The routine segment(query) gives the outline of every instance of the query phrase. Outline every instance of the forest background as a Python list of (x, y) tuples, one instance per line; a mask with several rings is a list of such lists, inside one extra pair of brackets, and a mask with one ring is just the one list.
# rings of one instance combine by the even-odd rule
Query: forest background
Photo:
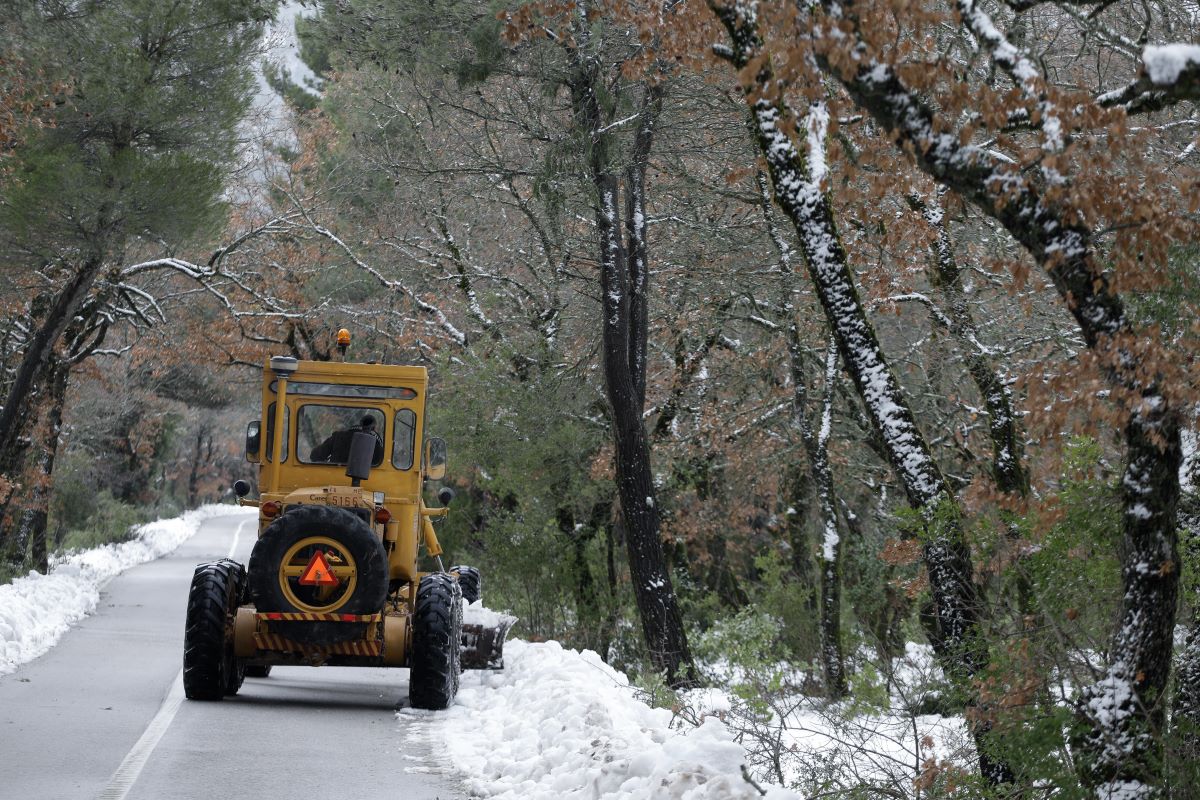
[[(490, 603), (520, 616), (519, 635), (595, 650), (686, 720), (699, 717), (686, 690), (706, 683), (733, 693), (726, 714), (752, 748), (751, 777), (829, 796), (1188, 797), (1200, 762), (1200, 547), (1194, 486), (1195, 402), (1200, 9), (1193, 3), (1095, 1), (775, 3), (394, 2), (353, 0), (285, 6), (306, 70), (263, 66), (263, 29), (280, 10), (276, 2), (5, 2), (0, 87), (0, 392), (0, 579), (47, 565), (54, 552), (121, 539), (135, 522), (226, 497), (233, 479), (256, 477), (240, 453), (244, 424), (256, 415), (262, 359), (274, 354), (330, 360), (337, 328), (353, 331), (353, 359), (428, 365), (432, 372), (431, 427), (451, 443), (457, 499), (440, 535), (453, 560), (481, 566)], [(867, 728), (939, 715), (962, 722), (959, 748), (915, 741), (904, 764), (870, 756)], [(814, 709), (847, 747), (847, 761), (806, 753), (785, 734)], [(253, 111), (258, 70), (288, 104), (285, 113)], [(901, 679), (916, 642), (933, 655), (919, 692)]]

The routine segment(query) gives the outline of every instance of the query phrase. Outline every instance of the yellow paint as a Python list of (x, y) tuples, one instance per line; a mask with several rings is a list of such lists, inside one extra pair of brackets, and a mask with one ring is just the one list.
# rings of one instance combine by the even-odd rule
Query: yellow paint
[(409, 617), (404, 614), (388, 614), (384, 619), (384, 634), (383, 655), (384, 665), (401, 667), (407, 665), (407, 653), (409, 645)]
[(255, 641), (255, 637), (258, 627), (258, 620), (253, 606), (243, 606), (237, 609), (234, 625), (234, 651), (236, 656), (243, 658), (253, 656), (257, 649)]
[[(299, 361), (297, 370), (286, 381), (278, 379), (267, 363), (263, 364), (262, 403), (263, 414), (277, 398), (272, 383), (278, 387), (283, 401), (276, 406), (273, 441), (264, 443), (274, 455), (273, 463), (260, 462), (259, 485), (267, 487), (259, 502), (278, 500), (286, 507), (297, 504), (318, 504), (374, 510), (373, 493), (383, 492), (392, 520), (385, 525), (373, 525), (388, 549), (390, 579), (408, 581), (416, 579), (419, 544), (433, 542), (436, 550), (429, 550), (430, 556), (440, 553), (435, 536), (422, 535), (422, 505), (421, 501), (425, 407), (429, 376), (425, 367), (328, 362)], [(351, 486), (343, 465), (309, 464), (300, 463), (297, 441), (299, 407), (309, 403), (378, 410), (386, 419), (383, 433), (385, 457), (359, 488)], [(413, 389), (414, 397), (386, 399), (312, 396), (289, 389), (309, 383)], [(396, 413), (405, 408), (416, 414), (413, 467), (403, 470), (392, 466)], [(286, 459), (280, 460), (283, 443), (281, 431), (289, 437)], [(260, 536), (271, 521), (260, 517)], [(267, 436), (266, 418), (261, 421), (262, 437)], [(286, 408), (287, 431), (283, 423)]]

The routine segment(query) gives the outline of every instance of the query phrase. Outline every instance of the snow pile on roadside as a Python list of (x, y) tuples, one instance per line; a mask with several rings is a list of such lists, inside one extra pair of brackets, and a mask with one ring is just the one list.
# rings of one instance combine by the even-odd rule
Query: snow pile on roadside
[[(101, 587), (109, 580), (129, 568), (166, 555), (195, 533), (204, 521), (212, 517), (242, 512), (239, 508), (227, 505), (207, 505), (176, 518), (156, 521), (138, 527), (131, 541), (70, 553), (53, 561), (49, 573), (44, 575), (34, 571), (0, 587), (0, 675), (14, 671), (17, 667), (47, 652), (69, 628), (96, 608)], [(254, 513), (254, 508), (243, 513)]]
[[(505, 645), (505, 669), (500, 672), (465, 672), (455, 705), (430, 720), (442, 737), (448, 762), (465, 773), (467, 788), (477, 796), (529, 800), (557, 800), (561, 798), (672, 800), (758, 800), (762, 795), (741, 776), (746, 753), (721, 721), (709, 716), (699, 728), (671, 729), (672, 712), (649, 707), (638, 700), (626, 677), (604, 663), (594, 652), (565, 650), (557, 642), (531, 643), (515, 640)], [(768, 800), (799, 800), (799, 795), (781, 788), (768, 788)], [(421, 716), (429, 713), (405, 709), (400, 714)]]

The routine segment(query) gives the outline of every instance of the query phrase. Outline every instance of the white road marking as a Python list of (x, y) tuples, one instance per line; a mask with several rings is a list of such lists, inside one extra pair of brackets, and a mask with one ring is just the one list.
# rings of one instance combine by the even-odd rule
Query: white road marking
[(140, 738), (131, 749), (112, 776), (107, 786), (99, 796), (99, 800), (123, 800), (138, 778), (148, 759), (167, 730), (178, 711), (184, 697), (181, 670), (177, 675), (168, 694), (156, 715)]
[(241, 533), (242, 533), (243, 528), (251, 522), (257, 522), (257, 516), (245, 520), (239, 524), (236, 530), (232, 545), (229, 551), (228, 558), (233, 558), (238, 546)]
[[(159, 710), (139, 739), (131, 749), (110, 779), (108, 784), (99, 796), (99, 800), (123, 800), (135, 783), (153, 751), (170, 726), (182, 703), (184, 696), (181, 670), (177, 675)], [(232, 558), (237, 549), (242, 531), (250, 522), (258, 522), (257, 517), (244, 520), (238, 526), (227, 557)]]

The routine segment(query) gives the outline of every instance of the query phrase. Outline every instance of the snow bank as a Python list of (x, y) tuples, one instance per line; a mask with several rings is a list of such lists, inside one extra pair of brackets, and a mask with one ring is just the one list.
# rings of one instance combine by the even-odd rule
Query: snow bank
[(204, 521), (213, 517), (237, 513), (254, 513), (256, 509), (243, 510), (229, 505), (207, 505), (172, 519), (160, 520), (140, 526), (131, 541), (70, 553), (54, 560), (49, 573), (44, 575), (34, 571), (0, 587), (0, 675), (14, 671), (17, 667), (47, 652), (73, 624), (93, 611), (98, 603), (100, 589), (107, 581), (131, 567), (166, 555), (195, 533)]
[[(565, 650), (557, 642), (531, 643), (515, 640), (505, 644), (505, 670), (498, 672), (465, 672), (455, 706), (436, 714), (408, 709), (400, 711), (401, 717), (427, 717), (433, 733), (441, 738), (450, 763), (464, 773), (468, 789), (476, 796), (529, 800), (556, 800), (560, 798), (686, 800), (757, 800), (762, 796), (741, 775), (746, 753), (722, 722), (710, 716), (699, 728), (671, 729), (672, 712), (650, 707), (637, 700), (627, 678), (604, 663), (594, 652)], [(798, 800), (800, 796), (784, 789), (769, 788), (768, 800)]]

